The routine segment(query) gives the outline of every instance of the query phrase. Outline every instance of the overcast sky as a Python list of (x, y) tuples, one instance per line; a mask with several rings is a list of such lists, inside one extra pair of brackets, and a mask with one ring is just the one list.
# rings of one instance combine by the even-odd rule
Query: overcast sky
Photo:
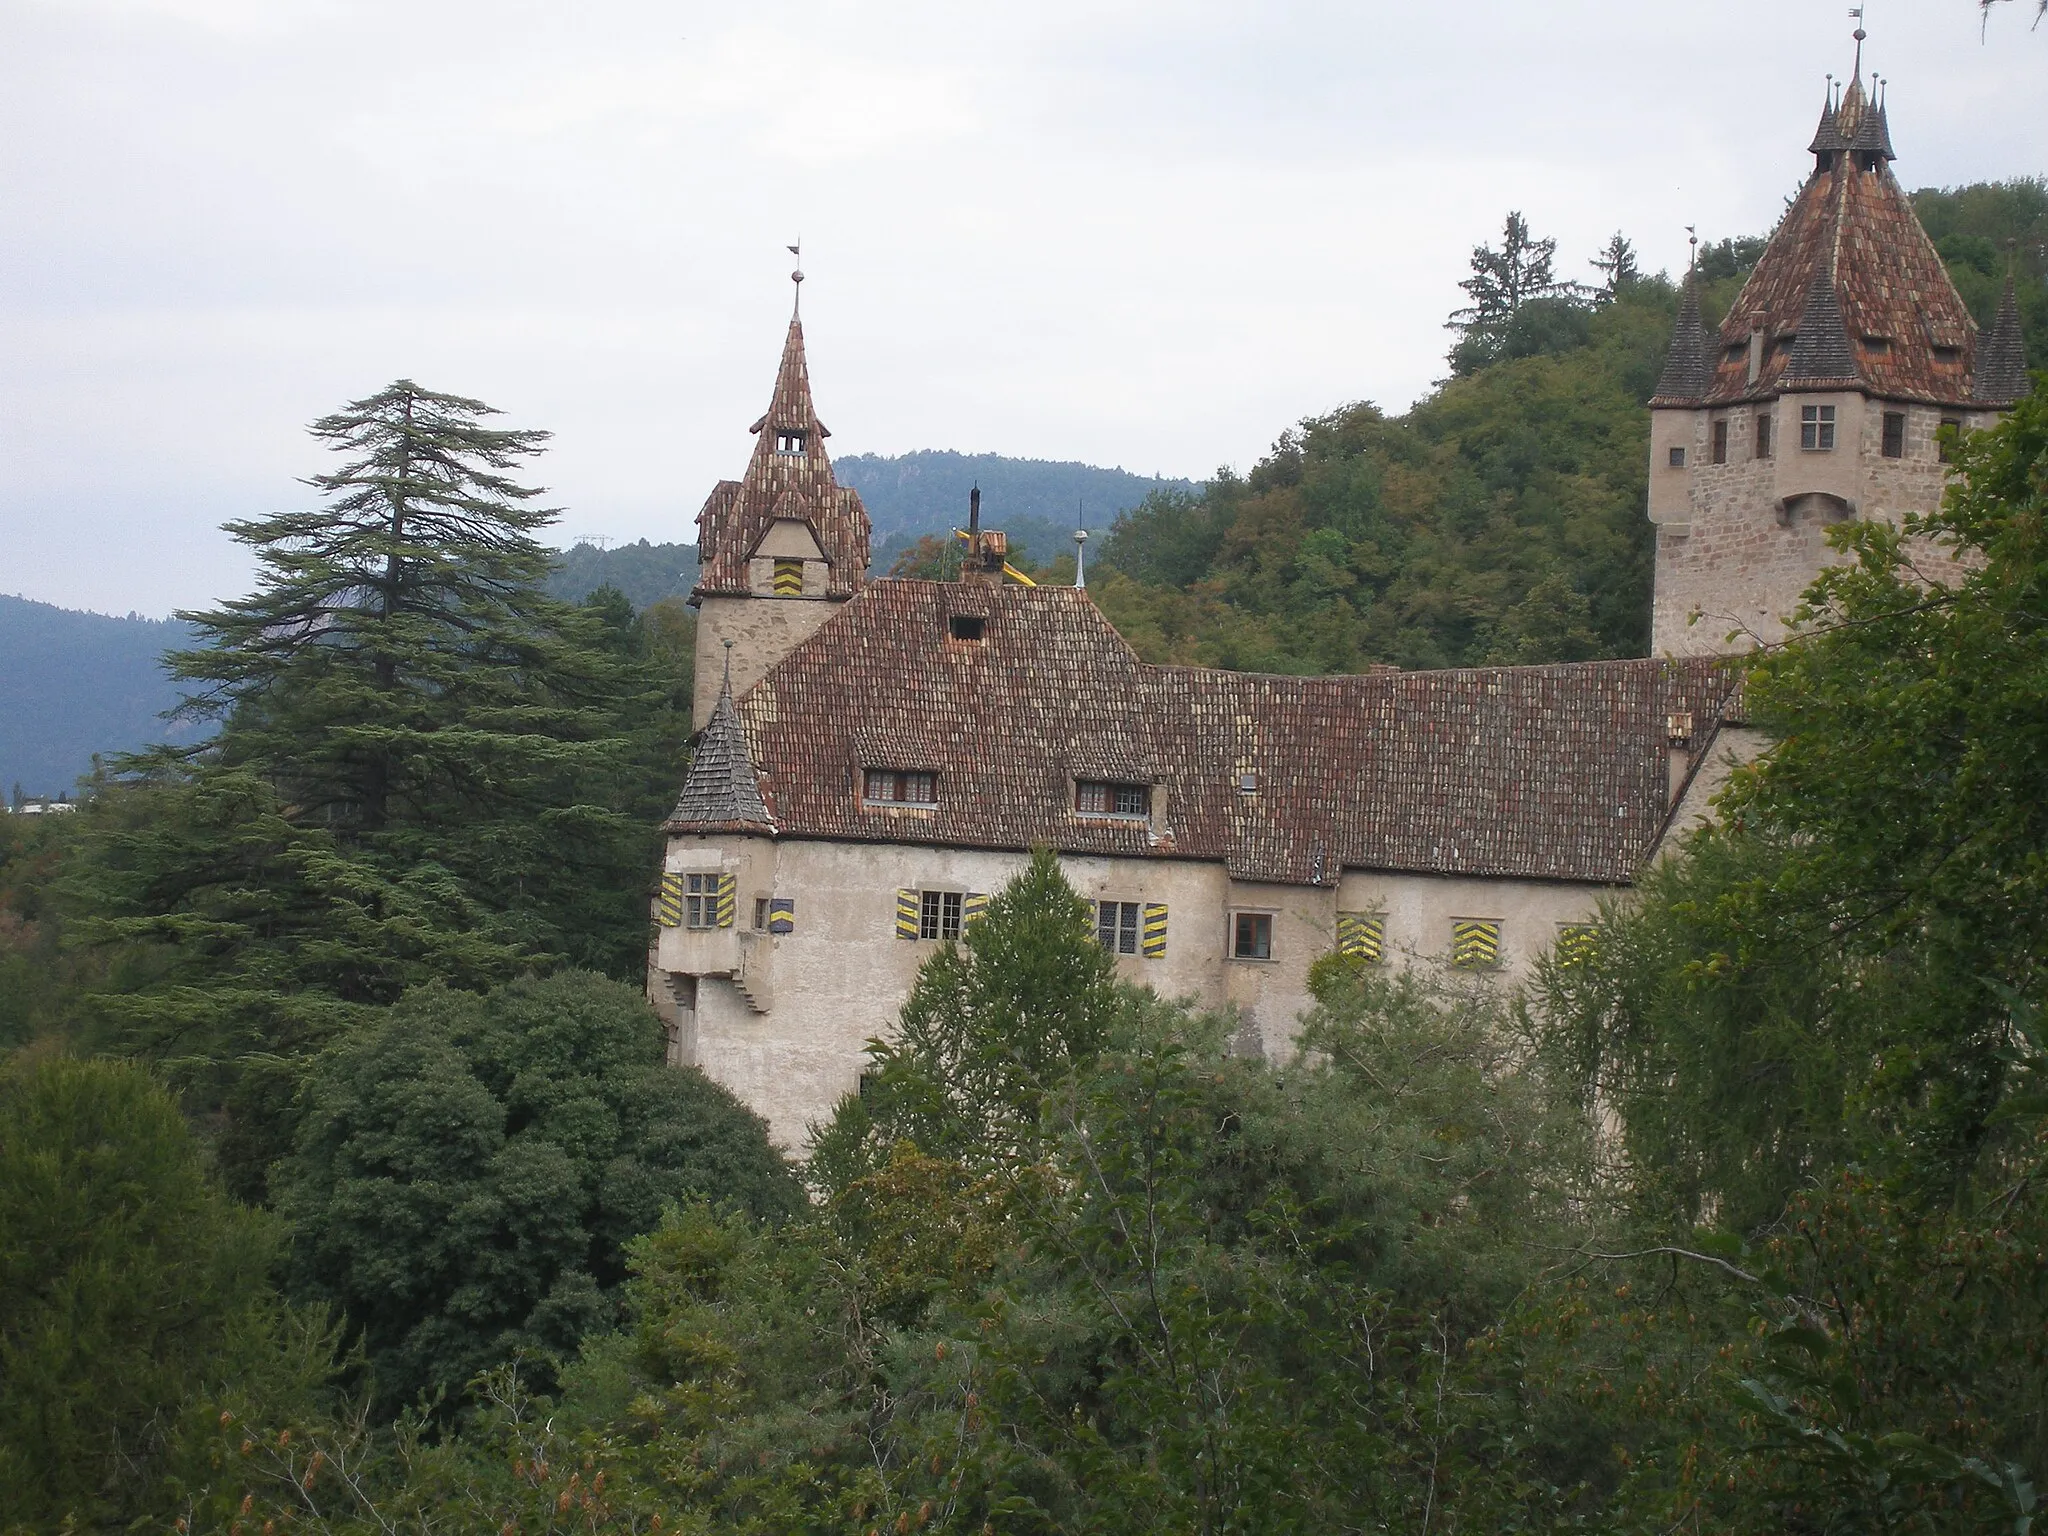
[[(1399, 409), (1437, 378), (1468, 253), (1514, 206), (1559, 243), (1568, 276), (1618, 227), (1654, 267), (1682, 268), (1686, 223), (1710, 237), (1765, 231), (1801, 175), (1826, 72), (1847, 73), (1850, 23), (1839, 0), (1252, 3), (697, 3), (686, 0), (0, 0), (0, 590), (75, 607), (156, 615), (245, 590), (249, 569), (218, 523), (308, 501), (296, 479), (325, 467), (303, 424), (400, 376), (483, 399), (557, 438), (534, 474), (566, 509), (562, 534), (686, 541), (710, 484), (742, 467), (789, 313), (788, 244), (802, 235), (813, 383), (836, 453), (944, 448), (1085, 461), (1189, 477), (1251, 463), (1289, 422), (1357, 398)], [(1972, 0), (1872, 0), (1867, 63), (1889, 77), (1898, 173), (1910, 188), (2048, 171), (2048, 30), (2006, 5), (1981, 38)]]

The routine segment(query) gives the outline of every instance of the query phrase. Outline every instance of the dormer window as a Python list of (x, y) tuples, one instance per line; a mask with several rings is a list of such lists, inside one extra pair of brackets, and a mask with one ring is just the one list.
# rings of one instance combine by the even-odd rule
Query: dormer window
[(1076, 784), (1076, 810), (1079, 815), (1141, 819), (1150, 815), (1150, 786), (1145, 784), (1082, 780)]
[(965, 641), (979, 641), (984, 639), (986, 622), (982, 615), (954, 614), (949, 617), (949, 633), (953, 639)]
[(862, 799), (867, 804), (935, 807), (936, 803), (936, 774), (929, 772), (871, 769), (864, 770)]
[(775, 452), (782, 455), (801, 456), (805, 453), (806, 437), (804, 431), (789, 429), (777, 429), (775, 436)]

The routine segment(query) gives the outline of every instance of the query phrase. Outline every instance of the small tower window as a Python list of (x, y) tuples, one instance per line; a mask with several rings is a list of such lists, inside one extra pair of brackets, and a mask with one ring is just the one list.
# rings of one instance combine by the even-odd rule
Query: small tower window
[(1772, 455), (1772, 416), (1767, 412), (1759, 412), (1755, 417), (1754, 457), (1760, 460), (1769, 459)]
[(778, 429), (775, 436), (776, 452), (783, 455), (802, 456), (805, 451), (806, 434), (800, 430)]
[(1960, 418), (1944, 417), (1940, 421), (1941, 432), (1937, 439), (1938, 460), (1944, 464), (1953, 462), (1951, 444), (1963, 431), (1963, 423)]
[(1831, 451), (1835, 448), (1836, 408), (1830, 405), (1806, 405), (1801, 407), (1801, 449), (1816, 451)]
[(773, 562), (772, 577), (772, 591), (776, 597), (797, 597), (802, 595), (804, 586), (804, 561), (800, 558), (776, 557)]
[(1881, 448), (1882, 457), (1895, 459), (1904, 457), (1905, 412), (1885, 412), (1883, 416)]
[(1684, 468), (1686, 461), (1686, 449), (1682, 446), (1672, 446), (1668, 452), (1668, 466), (1674, 468)]
[(1712, 429), (1712, 463), (1717, 464), (1726, 464), (1728, 456), (1729, 422), (1724, 418), (1714, 422)]

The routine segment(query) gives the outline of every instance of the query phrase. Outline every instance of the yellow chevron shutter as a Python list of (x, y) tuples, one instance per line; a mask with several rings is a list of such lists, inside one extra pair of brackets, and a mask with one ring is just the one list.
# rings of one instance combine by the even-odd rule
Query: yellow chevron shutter
[(795, 903), (793, 898), (770, 898), (767, 930), (774, 935), (787, 935), (794, 932), (794, 915)]
[(1168, 908), (1166, 904), (1148, 903), (1144, 905), (1141, 939), (1141, 952), (1145, 958), (1163, 958), (1166, 953), (1168, 924)]
[(719, 878), (716, 900), (716, 927), (729, 928), (734, 925), (736, 906), (737, 878), (735, 874), (722, 874)]
[(1377, 964), (1382, 960), (1384, 943), (1384, 918), (1378, 915), (1340, 912), (1337, 916), (1337, 949), (1339, 954), (1370, 964)]
[(897, 938), (915, 941), (919, 936), (919, 892), (909, 889), (898, 889), (896, 895), (896, 910), (895, 933)]
[(772, 582), (773, 594), (778, 597), (801, 596), (803, 591), (803, 560), (790, 558), (776, 558), (773, 563)]
[(1470, 969), (1494, 968), (1499, 963), (1501, 924), (1494, 920), (1453, 919), (1451, 963), (1456, 967)]
[(962, 925), (976, 921), (985, 915), (989, 899), (988, 893), (969, 892), (964, 895), (962, 911)]
[(1588, 923), (1558, 924), (1558, 934), (1554, 949), (1555, 961), (1561, 965), (1583, 965), (1592, 959), (1597, 939), (1597, 925)]
[(657, 907), (658, 922), (661, 926), (673, 928), (681, 925), (683, 918), (684, 877), (681, 873), (663, 872), (660, 879)]

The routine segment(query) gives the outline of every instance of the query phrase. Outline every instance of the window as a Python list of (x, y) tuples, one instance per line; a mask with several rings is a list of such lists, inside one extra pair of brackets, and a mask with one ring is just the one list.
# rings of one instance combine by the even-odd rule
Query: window
[(685, 902), (685, 927), (692, 929), (709, 929), (719, 926), (717, 909), (721, 878), (718, 874), (691, 874), (686, 877)]
[(1950, 463), (1953, 459), (1951, 445), (1955, 437), (1959, 436), (1963, 429), (1963, 423), (1960, 418), (1944, 417), (1941, 421), (1942, 435), (1937, 439), (1938, 447), (1938, 458), (1941, 463)]
[(777, 557), (773, 560), (772, 577), (772, 591), (776, 597), (794, 597), (802, 595), (804, 583), (804, 561), (800, 558)]
[(1238, 912), (1233, 915), (1232, 926), (1231, 957), (1235, 959), (1268, 960), (1272, 958), (1272, 916), (1264, 913)]
[(1801, 407), (1801, 445), (1802, 450), (1831, 451), (1835, 445), (1836, 407), (1827, 405), (1806, 405)]
[(1584, 965), (1594, 957), (1598, 931), (1597, 925), (1588, 923), (1562, 923), (1557, 925), (1557, 937), (1553, 951), (1554, 961), (1561, 966)]
[(1755, 417), (1754, 457), (1760, 460), (1769, 459), (1772, 455), (1772, 416), (1767, 412), (1759, 412)]
[(1150, 815), (1150, 785), (1096, 781), (1078, 781), (1076, 791), (1076, 809), (1079, 814), (1088, 815), (1142, 818)]
[(1725, 418), (1714, 422), (1712, 429), (1712, 462), (1716, 464), (1726, 464), (1728, 455), (1729, 424)]
[(1499, 965), (1502, 924), (1498, 920), (1452, 919), (1451, 965), (1463, 969), (1492, 969)]
[(792, 430), (778, 429), (775, 438), (776, 450), (777, 454), (800, 456), (805, 452), (805, 433), (800, 430)]
[(1905, 414), (1901, 412), (1884, 412), (1882, 420), (1881, 454), (1884, 458), (1903, 458), (1905, 427)]
[(955, 614), (949, 617), (949, 631), (952, 638), (965, 641), (979, 641), (984, 638), (985, 628), (985, 618), (977, 615)]
[(1097, 903), (1096, 937), (1105, 949), (1118, 954), (1138, 954), (1141, 912), (1140, 904), (1133, 902), (1102, 901)]
[(753, 929), (757, 932), (766, 932), (769, 926), (769, 897), (757, 897), (754, 902), (753, 915)]
[(1684, 467), (1686, 462), (1686, 449), (1682, 446), (1672, 446), (1668, 451), (1668, 467), (1679, 468)]
[(866, 803), (936, 806), (936, 773), (867, 769), (864, 774), (863, 798)]
[(926, 940), (957, 940), (961, 933), (963, 892), (926, 890), (920, 893), (919, 938)]

